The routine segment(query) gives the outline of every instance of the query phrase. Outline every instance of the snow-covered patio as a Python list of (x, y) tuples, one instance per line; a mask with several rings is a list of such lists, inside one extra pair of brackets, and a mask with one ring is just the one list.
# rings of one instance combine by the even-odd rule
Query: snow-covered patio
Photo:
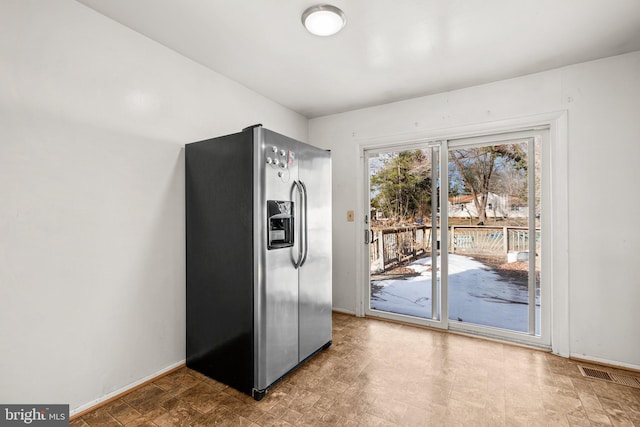
[[(526, 333), (528, 329), (528, 293), (526, 283), (516, 283), (505, 280), (495, 271), (484, 264), (469, 257), (450, 253), (448, 257), (449, 281), (448, 295), (449, 299), (449, 319)], [(432, 318), (431, 286), (432, 279), (431, 257), (424, 257), (406, 266), (420, 275), (396, 279), (372, 281), (371, 296), (371, 308), (378, 310), (426, 318)], [(539, 295), (536, 295), (536, 334), (540, 330), (539, 315), (540, 306)], [(440, 282), (438, 277), (438, 287)]]

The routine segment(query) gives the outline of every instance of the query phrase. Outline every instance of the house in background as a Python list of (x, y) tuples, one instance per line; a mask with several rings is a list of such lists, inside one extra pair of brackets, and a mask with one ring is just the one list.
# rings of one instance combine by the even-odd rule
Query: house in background
[[(487, 195), (487, 210), (486, 208), (487, 219), (495, 221), (510, 218), (528, 218), (527, 201), (516, 197), (503, 194), (497, 194), (490, 192)], [(462, 195), (449, 198), (449, 216), (456, 218), (479, 218), (479, 214), (472, 195)]]
[[(640, 13), (636, 0), (620, 0), (601, 9), (598, 2), (528, 1), (528, 26), (518, 27), (503, 14), (515, 13), (505, 1), (482, 2), (483, 19), (444, 11), (451, 2), (404, 2), (391, 14), (377, 2), (338, 2), (350, 18), (342, 38), (322, 39), (296, 32), (305, 1), (286, 2), (293, 9), (288, 18), (270, 15), (264, 2), (189, 2), (192, 7), (221, 7), (216, 25), (202, 25), (208, 14), (194, 12), (190, 22), (188, 6), (176, 1), (141, 1), (119, 22), (87, 6), (131, 8), (131, 1), (7, 0), (0, 2), (0, 269), (0, 403), (67, 402), (75, 414), (185, 362), (184, 144), (237, 131), (255, 123), (333, 152), (333, 310), (359, 315), (363, 314), (362, 241), (365, 214), (359, 153), (363, 146), (465, 133), (470, 127), (495, 129), (554, 118), (550, 201), (553, 261), (549, 271), (553, 286), (551, 342), (554, 353), (640, 370), (640, 290), (635, 269), (640, 251), (640, 228), (629, 224), (628, 212), (640, 212), (640, 198), (630, 198), (640, 181), (640, 126)], [(399, 31), (376, 38), (384, 18), (406, 7), (440, 7), (413, 33)], [(201, 41), (181, 54), (171, 40), (188, 41), (192, 36)], [(624, 211), (607, 208), (608, 200), (629, 200)], [(477, 42), (505, 29), (499, 44)], [(534, 55), (539, 59), (533, 67), (510, 67)], [(526, 47), (510, 44), (516, 35), (528, 34)], [(589, 30), (571, 31), (573, 21), (590, 24)], [(210, 51), (216, 64), (193, 60)], [(571, 39), (575, 44), (559, 54), (553, 49)], [(411, 62), (430, 59), (441, 54), (430, 68)], [(609, 36), (625, 29), (626, 39), (612, 40)], [(598, 27), (602, 32), (596, 42), (588, 38)], [(210, 39), (203, 37), (206, 28), (219, 33)], [(485, 60), (493, 52), (500, 53), (500, 61)], [(483, 81), (476, 77), (483, 71), (492, 72)], [(355, 211), (355, 221), (347, 221), (348, 211)], [(485, 23), (494, 15), (503, 23)], [(147, 18), (136, 25), (136, 13)], [(624, 235), (613, 231), (624, 224)], [(164, 31), (151, 38), (155, 27)], [(458, 78), (456, 85), (442, 77)], [(337, 102), (341, 93), (351, 98)]]

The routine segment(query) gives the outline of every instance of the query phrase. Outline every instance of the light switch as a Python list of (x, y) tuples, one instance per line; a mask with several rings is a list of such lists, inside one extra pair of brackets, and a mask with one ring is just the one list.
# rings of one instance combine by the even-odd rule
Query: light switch
[(354, 211), (352, 210), (348, 210), (347, 213), (347, 221), (349, 222), (353, 222), (354, 220)]

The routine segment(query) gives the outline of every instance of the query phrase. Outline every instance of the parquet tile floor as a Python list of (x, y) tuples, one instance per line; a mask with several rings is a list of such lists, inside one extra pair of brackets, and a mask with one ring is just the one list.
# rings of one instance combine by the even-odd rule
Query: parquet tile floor
[(333, 313), (333, 345), (272, 388), (265, 398), (260, 402), (187, 368), (182, 368), (71, 422), (71, 426), (275, 426), (635, 426), (640, 427), (640, 389), (583, 378), (575, 362), (545, 352), (474, 338), (382, 321)]

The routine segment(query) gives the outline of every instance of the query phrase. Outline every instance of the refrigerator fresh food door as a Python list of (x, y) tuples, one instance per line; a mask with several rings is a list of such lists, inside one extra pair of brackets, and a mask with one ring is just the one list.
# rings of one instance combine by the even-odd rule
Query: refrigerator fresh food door
[(331, 163), (330, 152), (318, 149), (301, 143), (297, 155), (299, 166), (299, 181), (305, 190), (305, 202), (306, 214), (303, 215), (304, 249), (303, 261), (298, 270), (299, 278), (299, 360), (302, 361), (327, 344), (332, 340), (332, 319), (331, 315), (332, 305), (332, 254)]

